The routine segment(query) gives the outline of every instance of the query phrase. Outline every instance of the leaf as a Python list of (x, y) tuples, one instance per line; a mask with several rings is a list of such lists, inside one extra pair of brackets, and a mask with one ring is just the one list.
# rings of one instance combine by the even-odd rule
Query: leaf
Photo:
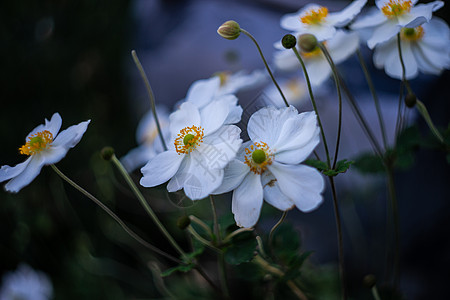
[(309, 159), (303, 162), (307, 165), (313, 167), (320, 171), (328, 170), (328, 166), (325, 162), (318, 160), (313, 159)]
[(356, 158), (354, 164), (356, 169), (362, 173), (368, 174), (373, 173), (381, 173), (385, 171), (385, 169), (383, 165), (383, 162), (381, 158), (371, 153), (365, 153)]
[(285, 264), (289, 264), (293, 258), (298, 255), (301, 245), (301, 240), (298, 232), (294, 229), (292, 225), (288, 223), (283, 223), (278, 227), (274, 233), (272, 241), (272, 246), (275, 256), (282, 260)]
[(289, 265), (289, 269), (286, 271), (284, 277), (283, 275), (283, 280), (289, 280), (294, 279), (300, 276), (301, 270), (301, 268), (303, 264), (306, 260), (313, 252), (312, 251), (308, 251), (294, 257), (291, 261)]
[(253, 232), (244, 232), (233, 237), (231, 241), (231, 245), (225, 248), (224, 257), (226, 262), (233, 265), (237, 265), (245, 262), (249, 262), (253, 258), (257, 246), (257, 242), (254, 236)]
[(183, 272), (185, 273), (191, 270), (195, 267), (195, 264), (191, 264), (182, 264), (175, 267), (169, 269), (161, 273), (161, 276), (164, 277), (170, 276), (173, 273), (177, 271)]

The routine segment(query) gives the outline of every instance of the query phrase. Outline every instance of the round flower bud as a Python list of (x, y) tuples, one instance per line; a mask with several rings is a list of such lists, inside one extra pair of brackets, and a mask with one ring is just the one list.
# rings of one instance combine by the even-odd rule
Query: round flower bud
[(318, 42), (315, 36), (311, 34), (303, 34), (299, 36), (299, 43), (298, 43), (300, 48), (303, 52), (308, 53), (314, 51), (318, 45)]
[(186, 216), (181, 216), (177, 221), (177, 227), (182, 230), (186, 229), (190, 224), (191, 222), (190, 218)]
[(363, 281), (363, 285), (368, 288), (372, 288), (376, 283), (376, 278), (373, 274), (369, 274), (365, 276), (364, 275)]
[(415, 95), (415, 94), (408, 93), (405, 97), (405, 105), (410, 108), (413, 108), (416, 104), (417, 99)]
[(297, 42), (296, 37), (291, 34), (286, 34), (282, 39), (282, 41), (281, 41), (284, 48), (289, 49), (294, 48)]
[(111, 160), (111, 159), (114, 154), (114, 149), (111, 147), (104, 147), (101, 151), (101, 156), (103, 159), (108, 161)]
[(229, 20), (224, 23), (218, 28), (217, 33), (221, 36), (226, 39), (233, 40), (239, 37), (241, 31), (240, 27), (238, 23), (232, 20)]

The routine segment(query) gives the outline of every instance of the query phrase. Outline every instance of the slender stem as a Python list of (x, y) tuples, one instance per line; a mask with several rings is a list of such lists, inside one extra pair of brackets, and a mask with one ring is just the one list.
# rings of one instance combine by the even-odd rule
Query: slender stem
[(416, 105), (416, 106), (418, 110), (421, 114), (425, 120), (430, 129), (437, 139), (442, 143), (444, 143), (444, 140), (442, 136), (434, 125), (428, 112), (424, 104), (419, 100), (417, 100)]
[(396, 146), (397, 138), (400, 131), (402, 120), (401, 122), (402, 117), (402, 113), (401, 109), (403, 101), (402, 102), (403, 96), (404, 86), (404, 82), (402, 81), (400, 85), (399, 96), (399, 100), (397, 110), (397, 114), (395, 130), (394, 143), (395, 147)]
[(355, 99), (351, 93), (345, 82), (341, 76), (340, 83), (348, 101), (356, 118), (367, 137), (372, 146), (373, 149), (376, 154), (381, 158), (383, 157), (381, 148), (375, 138), (373, 133), (365, 120), (364, 116), (359, 107)]
[(342, 124), (342, 99), (339, 78), (336, 67), (329, 53), (323, 43), (319, 43), (319, 46), (321, 50), (322, 51), (331, 67), (336, 86), (338, 97), (339, 112), (338, 113), (338, 127), (337, 138), (336, 142), (335, 153), (333, 161), (332, 169), (335, 169), (337, 161), (338, 155), (341, 136)]
[(196, 265), (195, 269), (199, 272), (202, 277), (212, 286), (217, 293), (220, 293), (220, 289), (218, 287), (211, 279), (202, 268), (198, 265)]
[(136, 65), (145, 84), (150, 101), (154, 119), (156, 124), (159, 136), (163, 147), (165, 151), (167, 151), (167, 147), (162, 133), (158, 117), (156, 111), (155, 98), (150, 84), (142, 65), (139, 60), (138, 58), (135, 50), (132, 50), (131, 54)]
[(196, 239), (203, 244), (207, 246), (213, 250), (217, 252), (218, 252), (222, 251), (216, 247), (209, 241), (204, 238), (198, 234), (198, 232), (190, 225), (188, 228), (189, 233)]
[(372, 294), (375, 300), (381, 300), (381, 298), (376, 287), (377, 286), (373, 286), (371, 289)]
[(213, 233), (208, 225), (201, 220), (196, 217), (192, 215), (190, 215), (189, 218), (191, 221), (195, 223), (201, 227), (207, 232), (210, 237), (213, 237)]
[(399, 271), (400, 249), (400, 235), (399, 222), (398, 203), (396, 195), (394, 177), (392, 165), (388, 165), (387, 169), (388, 183), (388, 187), (391, 201), (392, 211), (394, 226), (395, 248), (394, 252), (393, 273), (394, 283), (394, 287), (397, 288), (399, 283)]
[(366, 64), (361, 52), (358, 48), (357, 52), (356, 52), (362, 69), (373, 98), (378, 117), (378, 119), (383, 140), (384, 148), (387, 149), (387, 136), (384, 122), (381, 110), (379, 99), (376, 92), (374, 85)]
[(288, 211), (283, 211), (282, 215), (279, 220), (272, 228), (270, 231), (269, 236), (269, 243), (270, 247), (272, 247), (273, 235), (275, 231), (282, 223), (286, 217)]
[(335, 186), (334, 177), (329, 176), (329, 180), (331, 185), (332, 190), (334, 210), (337, 230), (338, 244), (339, 266), (339, 271), (341, 280), (342, 290), (342, 299), (347, 299), (347, 290), (345, 272), (344, 256), (343, 239), (342, 228), (340, 214), (338, 205), (337, 194)]
[(413, 92), (406, 78), (406, 70), (402, 54), (401, 43), (401, 37), (399, 32), (397, 35), (397, 44), (398, 52), (402, 70), (402, 80), (404, 83), (408, 91), (408, 93), (413, 93)]
[(146, 200), (133, 181), (121, 163), (114, 154), (111, 159), (111, 160), (118, 169), (121, 174), (124, 178), (131, 189), (147, 213), (152, 219), (159, 229), (167, 239), (170, 243), (183, 258), (187, 255), (186, 254), (166, 229), (147, 202)]
[[(224, 254), (222, 249), (218, 255), (218, 267), (220, 280), (222, 291), (226, 299), (230, 299), (230, 295), (227, 282), (227, 277), (225, 265)], [(220, 245), (222, 242), (219, 224), (218, 221), (217, 212), (215, 203), (214, 199), (212, 195), (210, 195), (210, 199), (211, 207), (213, 215), (214, 223), (214, 231), (216, 238), (216, 245)]]
[(260, 55), (267, 70), (271, 78), (278, 90), (286, 106), (289, 107), (289, 105), (280, 87), (274, 77), (263, 54), (261, 49), (255, 38), (248, 32), (245, 30), (241, 28), (241, 32), (248, 36), (254, 43), (256, 46)]
[[(277, 276), (282, 277), (286, 274), (282, 271), (278, 268), (274, 266), (273, 266), (265, 260), (259, 255), (256, 255), (253, 261), (263, 268), (263, 269), (272, 274)], [(303, 291), (291, 280), (289, 280), (286, 282), (288, 286), (297, 298), (301, 300), (308, 300), (307, 296), (303, 293)]]
[(64, 180), (84, 195), (91, 200), (103, 210), (110, 216), (133, 238), (142, 245), (150, 250), (163, 256), (176, 263), (181, 263), (180, 260), (168, 254), (156, 247), (150, 244), (144, 240), (137, 234), (128, 227), (119, 217), (104, 204), (99, 200), (91, 194), (85, 190), (69, 178), (56, 167), (54, 164), (50, 165), (55, 172)]
[(223, 243), (227, 243), (228, 242), (235, 236), (243, 232), (249, 232), (255, 230), (252, 228), (239, 228), (231, 233), (223, 239)]
[(312, 90), (311, 82), (310, 81), (309, 76), (304, 63), (295, 46), (292, 49), (294, 52), (297, 58), (301, 64), (302, 68), (307, 84), (310, 97), (311, 101), (312, 104), (317, 117), (318, 125), (319, 125), (322, 138), (326, 155), (327, 159), (327, 163), (328, 167), (331, 167), (331, 162), (327, 143), (322, 124), (320, 117), (315, 100)]

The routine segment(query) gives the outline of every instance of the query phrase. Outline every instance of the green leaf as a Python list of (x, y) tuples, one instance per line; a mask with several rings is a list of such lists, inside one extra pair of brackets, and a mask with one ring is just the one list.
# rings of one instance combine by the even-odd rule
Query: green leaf
[(196, 266), (193, 264), (182, 264), (175, 267), (169, 269), (161, 273), (162, 278), (163, 277), (166, 277), (177, 271), (183, 272), (185, 273), (193, 269)]
[(318, 160), (313, 159), (309, 159), (303, 162), (307, 165), (313, 167), (320, 171), (328, 170), (328, 166), (325, 162)]
[(257, 242), (254, 236), (253, 232), (243, 232), (233, 237), (231, 241), (231, 245), (225, 248), (224, 257), (226, 262), (233, 265), (237, 265), (245, 262), (249, 262), (253, 257), (257, 246)]
[(274, 233), (272, 241), (272, 248), (275, 255), (278, 258), (286, 264), (289, 264), (294, 257), (298, 255), (301, 245), (301, 240), (298, 232), (294, 229), (292, 225), (288, 223), (283, 223), (278, 227)]
[(376, 155), (375, 155), (371, 153), (365, 153), (356, 158), (355, 161), (354, 165), (356, 169), (362, 173), (370, 174), (371, 173), (381, 173), (385, 171), (385, 170), (382, 159)]
[(301, 270), (301, 268), (303, 264), (306, 260), (313, 252), (312, 251), (308, 251), (303, 253), (292, 258), (289, 264), (289, 268), (285, 273), (283, 280), (289, 280), (294, 279), (300, 276)]
[(339, 173), (344, 173), (349, 169), (352, 164), (354, 164), (354, 161), (347, 161), (347, 159), (343, 159), (345, 160), (341, 160), (336, 163), (335, 171)]

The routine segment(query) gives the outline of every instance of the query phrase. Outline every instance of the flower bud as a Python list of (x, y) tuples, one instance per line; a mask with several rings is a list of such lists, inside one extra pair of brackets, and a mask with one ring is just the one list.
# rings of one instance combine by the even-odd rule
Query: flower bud
[(190, 218), (186, 216), (181, 216), (177, 221), (177, 227), (182, 230), (186, 229), (190, 224), (191, 222)]
[(315, 36), (311, 34), (303, 34), (299, 36), (299, 46), (302, 52), (308, 53), (314, 51), (318, 45), (318, 42)]
[(416, 105), (417, 99), (415, 95), (416, 94), (408, 93), (405, 97), (404, 102), (405, 100), (405, 105), (410, 108), (412, 108)]
[(297, 42), (296, 37), (291, 34), (286, 34), (282, 39), (282, 41), (281, 41), (284, 48), (289, 49), (294, 48)]
[(217, 33), (221, 36), (226, 39), (233, 40), (239, 37), (241, 31), (240, 27), (238, 23), (232, 20), (229, 20), (224, 23), (218, 28)]
[(111, 147), (104, 147), (101, 151), (101, 156), (104, 160), (108, 161), (111, 160), (111, 159), (114, 154), (114, 149)]
[(367, 274), (363, 279), (363, 285), (368, 288), (372, 288), (376, 283), (376, 277), (372, 274)]

